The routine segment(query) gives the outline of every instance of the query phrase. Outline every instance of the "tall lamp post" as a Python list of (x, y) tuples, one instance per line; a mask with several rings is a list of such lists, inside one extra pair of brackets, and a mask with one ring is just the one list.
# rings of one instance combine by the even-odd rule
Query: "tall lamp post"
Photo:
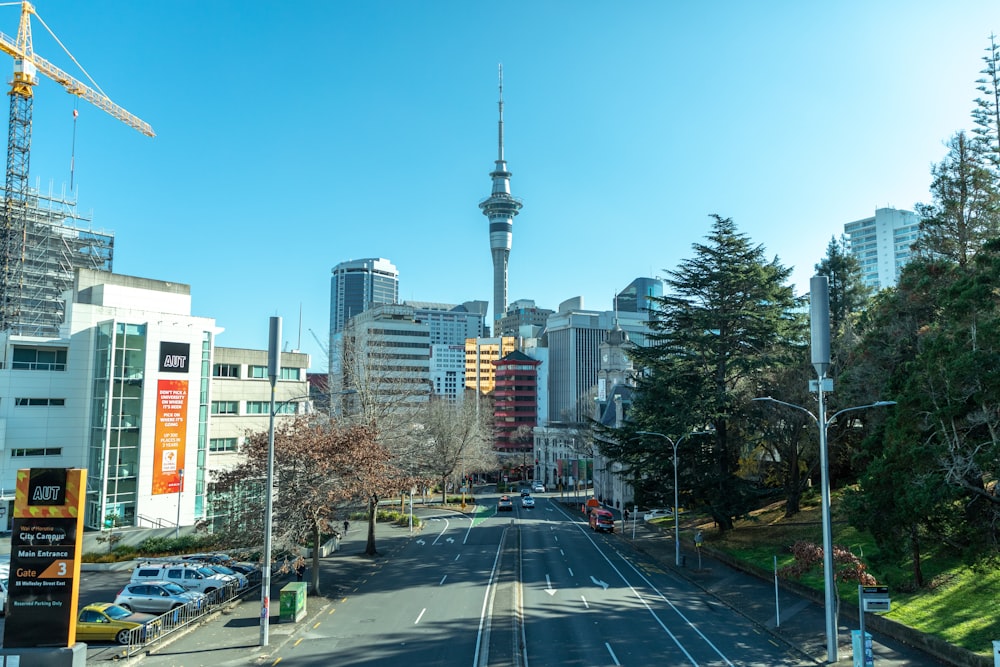
[(268, 436), (267, 469), (265, 487), (265, 522), (262, 571), (261, 596), (260, 646), (268, 646), (269, 634), (269, 602), (271, 571), (271, 552), (273, 501), (274, 457), (275, 388), (280, 366), (281, 317), (271, 317), (269, 321), (268, 374), (270, 385), (269, 425)]
[(642, 431), (637, 431), (637, 434), (657, 436), (662, 438), (669, 442), (673, 450), (674, 494), (674, 501), (673, 516), (675, 527), (675, 566), (681, 567), (680, 542), (679, 515), (679, 495), (678, 472), (678, 446), (686, 437), (694, 435), (701, 435), (716, 432), (713, 430), (705, 430), (703, 431), (692, 431), (683, 435), (675, 441), (667, 435), (658, 432)]
[(830, 500), (829, 459), (827, 437), (828, 426), (844, 413), (878, 407), (885, 407), (895, 405), (896, 401), (879, 401), (865, 405), (846, 408), (838, 411), (828, 418), (824, 418), (825, 408), (823, 399), (824, 391), (819, 387), (819, 417), (804, 407), (776, 399), (770, 396), (751, 399), (754, 401), (774, 403), (804, 412), (816, 423), (819, 431), (821, 479), (821, 501), (823, 533), (824, 582), (828, 662), (835, 664), (838, 660), (837, 629), (836, 618), (834, 611), (834, 587), (832, 526)]

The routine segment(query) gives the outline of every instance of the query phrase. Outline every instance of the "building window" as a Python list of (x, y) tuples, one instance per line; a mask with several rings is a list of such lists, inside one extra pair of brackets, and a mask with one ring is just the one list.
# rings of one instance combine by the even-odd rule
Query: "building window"
[(237, 438), (233, 437), (229, 438), (210, 438), (209, 451), (214, 453), (223, 452), (233, 452), (237, 451)]
[(211, 405), (211, 411), (213, 415), (238, 415), (238, 401), (213, 401)]
[(300, 368), (290, 368), (282, 367), (280, 370), (280, 379), (285, 380), (294, 380), (298, 381), (300, 378)]
[(11, 369), (18, 370), (66, 371), (67, 350), (56, 348), (41, 348), (13, 346)]
[(249, 365), (248, 370), (247, 377), (253, 379), (268, 379), (267, 366), (253, 365)]
[(246, 414), (251, 415), (269, 414), (270, 401), (247, 401), (246, 406)]
[(65, 406), (65, 399), (59, 398), (22, 398), (15, 398), (15, 406)]
[(215, 364), (213, 368), (213, 376), (216, 377), (239, 378), (240, 376), (239, 371), (241, 367), (237, 364), (221, 364)]
[(11, 450), (12, 457), (29, 457), (52, 456), (61, 456), (61, 448), (16, 448)]

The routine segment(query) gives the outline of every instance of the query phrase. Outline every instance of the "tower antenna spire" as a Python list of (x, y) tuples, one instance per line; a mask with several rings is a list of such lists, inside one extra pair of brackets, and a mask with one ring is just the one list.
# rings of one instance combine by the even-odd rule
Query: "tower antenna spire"
[(499, 110), (498, 139), (499, 148), (498, 153), (498, 161), (504, 161), (504, 147), (503, 124), (503, 99), (502, 95), (503, 91), (503, 72), (502, 63), (498, 64), (499, 88), (499, 93), (498, 106)]

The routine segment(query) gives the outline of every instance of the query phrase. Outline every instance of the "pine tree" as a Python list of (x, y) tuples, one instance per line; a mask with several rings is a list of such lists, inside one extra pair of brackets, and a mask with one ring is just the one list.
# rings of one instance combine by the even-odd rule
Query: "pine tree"
[[(682, 486), (688, 502), (708, 511), (722, 530), (732, 528), (734, 518), (744, 515), (752, 506), (749, 483), (737, 476), (741, 456), (749, 450), (745, 407), (756, 394), (758, 375), (781, 357), (782, 346), (796, 337), (802, 321), (796, 310), (798, 303), (787, 281), (791, 271), (776, 259), (768, 261), (761, 246), (753, 246), (747, 237), (738, 233), (732, 220), (716, 216), (706, 244), (695, 244), (693, 256), (667, 275), (668, 295), (656, 299), (656, 309), (652, 312), (650, 345), (636, 351), (637, 365), (646, 369), (631, 416), (640, 429), (666, 434), (676, 440), (697, 428), (712, 427), (713, 435), (686, 439), (680, 451)], [(672, 460), (660, 439), (638, 438), (627, 456), (646, 475), (651, 469), (668, 471)]]
[(1000, 45), (996, 41), (995, 35), (990, 34), (990, 46), (985, 49), (987, 53), (982, 59), (985, 64), (984, 69), (979, 72), (984, 76), (977, 80), (977, 90), (982, 94), (975, 101), (972, 117), (976, 126), (973, 130), (977, 141), (982, 144), (982, 149), (995, 176), (1000, 177)]
[(971, 138), (964, 132), (958, 132), (948, 143), (949, 152), (942, 161), (932, 168), (933, 181), (931, 186), (932, 204), (917, 204), (916, 209), (921, 216), (920, 235), (913, 248), (922, 256), (947, 259), (965, 266), (983, 243), (1000, 232), (1000, 192), (997, 181), (986, 160), (985, 154), (981, 151), (982, 141)]
[(827, 276), (829, 280), (829, 294), (831, 329), (835, 332), (840, 331), (851, 315), (859, 312), (868, 300), (871, 290), (862, 282), (860, 265), (857, 259), (846, 250), (846, 240), (831, 238), (825, 258), (814, 267), (817, 275)]

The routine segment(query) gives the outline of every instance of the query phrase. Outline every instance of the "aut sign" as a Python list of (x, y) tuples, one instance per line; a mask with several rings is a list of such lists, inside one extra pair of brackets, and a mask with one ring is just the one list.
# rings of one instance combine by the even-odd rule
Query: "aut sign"
[(83, 516), (82, 506), (86, 487), (86, 470), (44, 468), (19, 470), (17, 476), (11, 546), (11, 565), (8, 592), (9, 604), (4, 635), (4, 648), (26, 648), (48, 646), (69, 646), (75, 643), (78, 599), (79, 553)]

